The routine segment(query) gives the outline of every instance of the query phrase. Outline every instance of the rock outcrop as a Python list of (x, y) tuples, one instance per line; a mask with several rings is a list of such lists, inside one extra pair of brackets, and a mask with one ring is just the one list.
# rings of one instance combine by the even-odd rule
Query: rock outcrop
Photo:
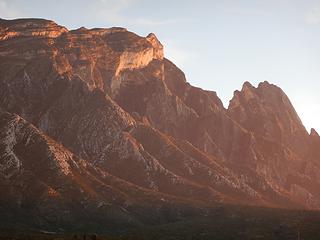
[(22, 19), (7, 21), (9, 20), (0, 19), (0, 40), (7, 40), (12, 38), (23, 37), (28, 38), (26, 37), (39, 38), (55, 38), (68, 31), (65, 27), (61, 27), (52, 21), (35, 19)]

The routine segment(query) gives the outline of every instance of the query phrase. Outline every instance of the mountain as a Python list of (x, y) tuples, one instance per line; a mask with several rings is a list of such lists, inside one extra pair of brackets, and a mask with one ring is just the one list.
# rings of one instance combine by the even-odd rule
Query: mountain
[[(267, 82), (262, 83), (256, 88), (246, 81), (241, 91), (236, 91), (227, 110), (215, 92), (203, 90), (189, 84), (181, 70), (164, 57), (163, 46), (153, 33), (144, 38), (122, 28), (94, 29), (81, 28), (72, 31), (45, 19), (26, 19), (8, 20), (0, 19), (0, 182), (2, 223), (4, 227), (35, 228), (52, 230), (89, 228), (95, 231), (120, 231), (150, 224), (164, 224), (195, 216), (207, 216), (224, 206), (234, 205), (316, 210), (320, 210), (320, 167), (319, 156), (320, 138), (314, 129), (308, 134), (289, 99), (281, 89)], [(33, 216), (32, 221), (26, 220), (26, 216)]]

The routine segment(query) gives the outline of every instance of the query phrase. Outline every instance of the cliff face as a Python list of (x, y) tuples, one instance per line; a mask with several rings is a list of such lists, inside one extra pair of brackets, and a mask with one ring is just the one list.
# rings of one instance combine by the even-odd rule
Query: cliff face
[(278, 87), (267, 82), (263, 82), (256, 88), (249, 83), (245, 83), (241, 91), (236, 91), (233, 98), (230, 102), (228, 110), (229, 115), (239, 123), (259, 138), (263, 138), (269, 142), (269, 147), (265, 144), (258, 146), (266, 152), (263, 157), (266, 161), (257, 161), (255, 167), (257, 171), (273, 185), (288, 192), (299, 201), (304, 202), (314, 206), (319, 204), (317, 197), (318, 193), (319, 179), (313, 174), (319, 171), (319, 164), (314, 147), (319, 146), (317, 142), (316, 132), (313, 130), (310, 137), (290, 101), (283, 91)]
[(0, 19), (1, 23), (0, 24), (0, 40), (6, 40), (19, 37), (28, 38), (39, 38), (43, 37), (50, 38), (55, 38), (68, 31), (67, 29), (58, 25), (52, 21), (44, 20), (26, 20), (22, 19), (16, 20), (11, 20), (11, 21)]
[(303, 157), (307, 156), (310, 144), (310, 138), (300, 119), (285, 93), (278, 87), (267, 82), (263, 82), (256, 88), (249, 83), (245, 83), (241, 91), (242, 92), (236, 91), (233, 98), (230, 102), (229, 109), (228, 109), (231, 117), (236, 120), (247, 129), (266, 138), (289, 147), (298, 153)]
[[(191, 86), (186, 80), (182, 71), (163, 56), (163, 47), (154, 34), (141, 37), (122, 28), (98, 29), (79, 29), (70, 31), (50, 21), (34, 19), (11, 20), (0, 20), (0, 72), (1, 140), (1, 181), (6, 183), (3, 192), (7, 199), (18, 199), (21, 204), (26, 202), (30, 193), (12, 189), (13, 183), (17, 181), (23, 184), (27, 181), (25, 175), (32, 176), (28, 186), (31, 192), (41, 186), (36, 199), (46, 196), (50, 203), (38, 201), (35, 205), (49, 210), (56, 201), (62, 201), (64, 209), (74, 215), (78, 210), (71, 207), (66, 199), (76, 195), (79, 208), (90, 209), (90, 214), (96, 215), (101, 210), (93, 206), (110, 203), (118, 216), (122, 216), (121, 221), (130, 221), (133, 225), (148, 218), (143, 209), (139, 208), (139, 199), (154, 209), (154, 216), (161, 218), (163, 213), (155, 206), (168, 208), (175, 217), (185, 213), (177, 209), (184, 204), (193, 208), (200, 203), (206, 206), (221, 203), (236, 203), (280, 207), (320, 208), (319, 150), (320, 142), (315, 130), (309, 135), (306, 131), (288, 98), (281, 89), (266, 82), (262, 83), (256, 88), (246, 82), (241, 91), (236, 91), (228, 109), (224, 108), (216, 93)], [(56, 214), (68, 218), (60, 212)]]

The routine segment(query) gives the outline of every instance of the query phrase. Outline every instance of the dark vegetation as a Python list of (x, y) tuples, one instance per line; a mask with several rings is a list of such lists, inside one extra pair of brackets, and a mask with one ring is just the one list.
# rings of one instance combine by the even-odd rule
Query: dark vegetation
[(172, 239), (197, 239), (246, 240), (262, 239), (269, 240), (296, 240), (294, 239), (316, 240), (320, 239), (320, 213), (315, 211), (290, 210), (274, 209), (266, 208), (229, 206), (227, 207), (220, 207), (208, 212), (207, 216), (191, 217), (174, 222), (163, 224), (145, 225), (130, 230), (114, 225), (114, 231), (101, 229), (99, 233), (82, 230), (76, 232), (63, 230), (59, 233), (47, 232), (44, 230), (22, 230), (13, 232), (8, 229), (2, 229), (0, 240), (9, 239), (14, 239), (18, 240), (31, 239), (49, 240), (66, 239), (91, 240), (95, 239), (108, 240), (106, 239), (115, 240), (121, 239), (125, 240)]

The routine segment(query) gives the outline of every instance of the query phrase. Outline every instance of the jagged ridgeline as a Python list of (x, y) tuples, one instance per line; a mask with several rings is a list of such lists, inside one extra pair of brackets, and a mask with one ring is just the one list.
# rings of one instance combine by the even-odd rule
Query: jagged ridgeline
[[(320, 210), (320, 138), (315, 130), (309, 135), (286, 95), (279, 87), (263, 81), (257, 88), (246, 82), (241, 91), (236, 91), (227, 110), (215, 93), (191, 86), (186, 80), (182, 71), (164, 57), (163, 46), (153, 33), (144, 38), (122, 28), (69, 30), (51, 21), (40, 19), (20, 19), (15, 20), (0, 20), (0, 201), (1, 225), (3, 229), (44, 229), (55, 231), (90, 229), (95, 231), (119, 233), (139, 227), (177, 222), (198, 217), (233, 216), (230, 209), (240, 207), (238, 216), (242, 216), (244, 207), (255, 216), (270, 216), (269, 212), (253, 206), (277, 208), (315, 210)], [(275, 210), (275, 215), (287, 220), (299, 213), (285, 210)], [(279, 217), (277, 221), (267, 220), (271, 224), (278, 224)]]

